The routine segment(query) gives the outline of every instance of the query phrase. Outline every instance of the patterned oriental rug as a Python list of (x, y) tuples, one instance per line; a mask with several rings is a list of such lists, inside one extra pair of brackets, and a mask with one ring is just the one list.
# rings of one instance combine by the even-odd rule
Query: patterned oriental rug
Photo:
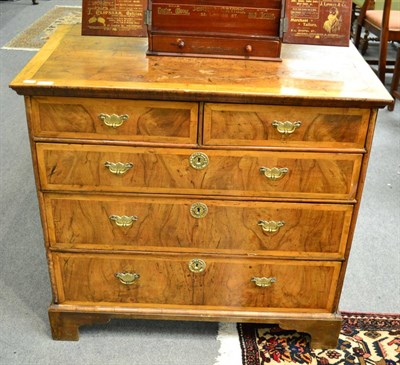
[(294, 331), (283, 330), (275, 325), (270, 326), (253, 324), (238, 324), (238, 329), (242, 353), (243, 365), (272, 365), (276, 364), (285, 365), (305, 364), (322, 365), (352, 365), (356, 364), (367, 365), (400, 365), (400, 315), (362, 314), (346, 313), (342, 312), (343, 320), (342, 328), (337, 348), (328, 350), (311, 349), (309, 345), (310, 338), (307, 334)]
[(81, 23), (82, 13), (81, 7), (73, 6), (56, 6), (41, 17), (24, 31), (20, 33), (9, 42), (2, 47), (2, 49), (21, 50), (25, 50), (36, 51), (40, 49), (54, 32), (59, 24), (77, 24)]

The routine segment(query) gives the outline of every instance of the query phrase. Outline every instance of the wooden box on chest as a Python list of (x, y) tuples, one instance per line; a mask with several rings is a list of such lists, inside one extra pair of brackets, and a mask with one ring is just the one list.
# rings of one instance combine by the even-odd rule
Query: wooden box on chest
[(348, 46), (350, 37), (351, 1), (347, 0), (324, 1), (320, 0), (249, 0), (245, 2), (237, 0), (149, 0), (146, 19), (149, 43), (147, 55), (163, 55), (250, 59), (259, 60), (280, 60), (282, 43)]
[(229, 0), (174, 0), (168, 1), (156, 0), (150, 1), (148, 16), (149, 54), (168, 54), (183, 55), (187, 54), (200, 56), (204, 55), (218, 57), (265, 59), (279, 59), (281, 46), (280, 36), (281, 0), (251, 0), (244, 2)]

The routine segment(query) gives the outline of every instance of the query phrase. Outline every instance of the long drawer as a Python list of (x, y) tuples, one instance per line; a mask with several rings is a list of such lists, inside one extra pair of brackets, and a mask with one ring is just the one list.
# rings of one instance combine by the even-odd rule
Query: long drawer
[(178, 143), (195, 144), (197, 140), (198, 114), (198, 104), (196, 103), (127, 100), (119, 99), (99, 99), (52, 97), (32, 97), (33, 132), (34, 136), (57, 138), (79, 138), (104, 140), (133, 141), (157, 143)]
[[(192, 252), (265, 255), (282, 255), (290, 257), (314, 257), (335, 259), (343, 257), (353, 209), (351, 205), (278, 203), (270, 202), (246, 202), (215, 200), (202, 200), (177, 198), (149, 197), (121, 197), (98, 195), (45, 194), (44, 198), (49, 231), (50, 245), (57, 248), (144, 250), (159, 250), (181, 252)], [(196, 209), (205, 209), (200, 215)]]
[(209, 37), (202, 35), (190, 35), (181, 33), (169, 34), (161, 34), (154, 32), (149, 38), (149, 49), (148, 54), (153, 55), (161, 54), (172, 55), (192, 55), (221, 58), (222, 57), (258, 59), (270, 59), (279, 58), (281, 45), (278, 37), (229, 37), (215, 36)]
[(277, 106), (247, 105), (217, 104), (207, 103), (204, 109), (204, 121), (203, 144), (208, 145), (230, 146), (228, 145), (259, 147), (259, 146), (268, 147), (322, 149), (364, 149), (369, 119), (369, 110), (360, 109)]
[(337, 262), (268, 260), (250, 259), (219, 258), (206, 256), (164, 255), (113, 255), (52, 253), (55, 270), (59, 302), (64, 303), (83, 302), (87, 304), (111, 303), (132, 304), (187, 305), (195, 305), (209, 307), (232, 308), (243, 310), (254, 308), (271, 311), (331, 311), (341, 263)]
[(202, 151), (184, 149), (140, 148), (105, 146), (46, 144), (37, 143), (37, 150), (41, 188), (47, 190), (130, 192), (225, 195), (315, 199), (354, 199), (356, 191), (362, 156), (355, 154), (261, 152), (216, 150)]

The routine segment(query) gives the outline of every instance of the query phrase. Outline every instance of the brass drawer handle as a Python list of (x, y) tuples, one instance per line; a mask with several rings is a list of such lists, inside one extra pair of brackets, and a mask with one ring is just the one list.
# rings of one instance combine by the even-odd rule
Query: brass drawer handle
[(140, 274), (136, 273), (124, 272), (117, 272), (119, 273), (115, 273), (115, 277), (118, 278), (121, 283), (125, 285), (130, 285), (132, 284), (140, 278)]
[(286, 224), (285, 223), (284, 221), (268, 221), (260, 220), (258, 223), (258, 225), (262, 227), (263, 232), (268, 233), (275, 233), (279, 231), (281, 227), (282, 227)]
[(250, 282), (254, 282), (256, 286), (261, 287), (268, 287), (270, 286), (278, 280), (274, 277), (253, 277)]
[(296, 129), (300, 127), (301, 126), (301, 122), (299, 121), (293, 122), (287, 121), (283, 122), (279, 121), (274, 121), (273, 123), (272, 121), (272, 126), (275, 127), (278, 132), (283, 135), (288, 135), (294, 133)]
[(98, 118), (107, 126), (114, 128), (116, 128), (120, 126), (127, 120), (128, 120), (129, 116), (125, 114), (121, 115), (113, 114), (109, 115), (109, 114), (102, 113), (98, 115)]
[(197, 219), (204, 218), (208, 213), (208, 207), (206, 204), (198, 202), (194, 203), (193, 203), (190, 208), (190, 213), (192, 216), (193, 217)]
[(264, 174), (267, 179), (274, 181), (281, 179), (282, 177), (288, 173), (289, 169), (285, 167), (286, 168), (280, 168), (274, 167), (272, 168), (262, 167), (259, 169), (260, 173)]
[(108, 218), (112, 221), (114, 221), (117, 226), (122, 227), (128, 227), (132, 225), (133, 223), (134, 222), (138, 220), (138, 217), (136, 216), (124, 216), (126, 215), (120, 216), (116, 215), (112, 215)]
[(129, 163), (116, 162), (116, 163), (106, 161), (108, 162), (105, 162), (104, 166), (108, 168), (110, 172), (116, 175), (122, 175), (124, 174), (134, 166), (133, 163), (127, 162)]
[(190, 260), (188, 264), (189, 270), (194, 273), (200, 273), (204, 271), (206, 267), (206, 263), (205, 261), (201, 259), (196, 258), (191, 260)]
[(207, 155), (205, 153), (201, 152), (195, 152), (189, 157), (189, 161), (192, 168), (199, 170), (203, 169), (207, 167), (209, 163), (209, 159)]

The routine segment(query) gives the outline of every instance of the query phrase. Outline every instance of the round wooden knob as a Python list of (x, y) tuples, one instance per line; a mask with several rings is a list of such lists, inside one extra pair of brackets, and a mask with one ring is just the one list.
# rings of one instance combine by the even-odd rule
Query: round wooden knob
[(178, 39), (177, 44), (178, 48), (182, 49), (183, 47), (184, 49), (185, 43), (182, 39)]
[(251, 45), (247, 45), (245, 46), (245, 50), (247, 53), (251, 53), (252, 51), (252, 46)]

